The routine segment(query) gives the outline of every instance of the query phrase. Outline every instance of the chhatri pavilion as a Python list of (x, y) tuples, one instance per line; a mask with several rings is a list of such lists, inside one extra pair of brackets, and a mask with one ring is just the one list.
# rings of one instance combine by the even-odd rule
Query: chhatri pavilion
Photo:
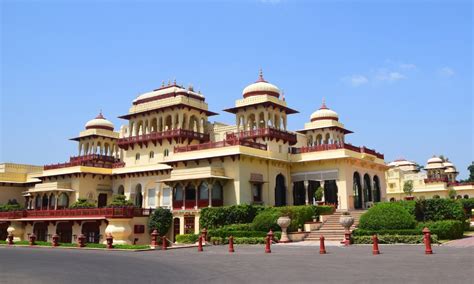
[[(173, 225), (168, 235), (171, 240), (178, 234), (199, 232), (199, 217), (201, 208), (240, 204), (259, 204), (275, 206), (315, 204), (315, 190), (322, 187), (324, 192), (321, 202), (332, 205), (338, 209), (351, 210), (369, 208), (373, 203), (386, 199), (385, 172), (388, 168), (385, 164), (383, 155), (369, 148), (348, 144), (346, 135), (353, 133), (340, 121), (338, 113), (328, 107), (324, 101), (300, 130), (292, 131), (287, 128), (289, 116), (299, 113), (288, 106), (279, 88), (265, 80), (261, 72), (257, 81), (245, 88), (233, 107), (223, 110), (235, 115), (235, 125), (229, 125), (208, 120), (218, 114), (210, 110), (203, 94), (171, 82), (147, 93), (139, 95), (132, 103), (127, 114), (120, 116), (126, 123), (118, 128), (101, 113), (85, 124), (84, 130), (72, 139), (78, 146), (77, 152), (68, 162), (41, 166), (35, 166), (6, 163), (0, 165), (0, 205), (14, 199), (25, 206), (25, 210), (0, 213), (0, 237), (4, 239), (7, 231), (12, 232), (17, 240), (22, 240), (34, 233), (39, 240), (46, 240), (56, 233), (61, 236), (61, 242), (72, 242), (81, 233), (86, 235), (88, 242), (105, 242), (105, 233), (113, 233), (116, 243), (149, 243), (150, 239), (147, 224), (148, 217), (153, 208), (162, 207), (169, 208), (173, 215)], [(136, 210), (116, 210), (107, 207), (115, 195), (124, 195), (136, 205)], [(74, 202), (81, 198), (97, 204), (97, 208), (65, 210)]]

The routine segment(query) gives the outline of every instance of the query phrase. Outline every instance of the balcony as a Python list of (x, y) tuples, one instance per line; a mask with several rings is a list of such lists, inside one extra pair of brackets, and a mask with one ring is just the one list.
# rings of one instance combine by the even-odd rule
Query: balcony
[(148, 209), (129, 207), (122, 208), (95, 208), (73, 209), (49, 210), (20, 210), (16, 211), (0, 212), (0, 219), (22, 219), (29, 218), (27, 219), (44, 218), (56, 218), (60, 219), (75, 218), (75, 219), (83, 217), (88, 218), (94, 217), (99, 218), (128, 218), (148, 216), (152, 213), (153, 209)]
[(109, 156), (97, 154), (88, 154), (90, 155), (76, 156), (71, 157), (69, 162), (54, 164), (45, 165), (43, 170), (48, 170), (65, 168), (77, 166), (84, 166), (104, 168), (114, 168), (123, 167), (126, 165), (118, 159), (112, 156)]
[(306, 153), (313, 152), (333, 150), (341, 149), (345, 149), (360, 153), (364, 153), (372, 155), (378, 157), (376, 158), (384, 159), (384, 155), (375, 151), (375, 150), (364, 147), (365, 146), (359, 147), (346, 143), (342, 144), (338, 143), (340, 144), (334, 143), (336, 144), (326, 144), (296, 148), (291, 148), (291, 153), (294, 154)]
[(174, 139), (176, 143), (177, 142), (182, 142), (196, 140), (200, 142), (205, 142), (209, 141), (209, 134), (202, 133), (196, 132), (189, 130), (180, 129), (172, 130), (158, 132), (153, 132), (153, 133), (121, 138), (117, 142), (118, 147), (127, 150), (129, 148), (133, 149), (135, 144), (139, 145), (142, 149), (143, 146), (148, 146), (148, 143), (152, 143), (156, 146), (158, 142), (161, 146), (163, 140), (166, 139), (171, 143)]
[[(208, 199), (205, 199), (201, 200), (197, 200), (197, 204), (195, 200), (185, 200), (184, 203), (184, 209), (188, 210), (191, 209), (195, 209), (197, 205), (197, 209), (205, 208), (209, 207), (209, 201)], [(183, 208), (183, 200), (174, 200), (173, 203), (173, 210), (182, 210)], [(213, 199), (212, 202), (212, 207), (219, 207), (223, 206), (223, 201), (220, 199)]]
[(247, 140), (242, 140), (234, 139), (232, 140), (226, 140), (215, 142), (211, 142), (194, 145), (178, 146), (174, 147), (174, 153), (177, 153), (193, 151), (210, 149), (227, 147), (239, 145), (253, 148), (263, 150), (267, 150), (267, 145)]
[(268, 127), (269, 128), (261, 128), (253, 130), (236, 132), (228, 133), (225, 135), (227, 140), (239, 139), (237, 140), (248, 139), (267, 138), (271, 140), (275, 139), (277, 142), (280, 140), (287, 142), (291, 145), (297, 144), (297, 139), (296, 134), (286, 131)]
[(448, 183), (448, 181), (449, 181), (447, 177), (443, 177), (445, 178), (430, 178), (424, 179), (425, 184), (430, 183)]

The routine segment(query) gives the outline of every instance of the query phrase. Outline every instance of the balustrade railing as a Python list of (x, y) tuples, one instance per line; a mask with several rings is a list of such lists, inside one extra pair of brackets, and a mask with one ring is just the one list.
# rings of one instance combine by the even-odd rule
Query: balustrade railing
[(58, 169), (77, 166), (84, 166), (104, 168), (110, 168), (123, 167), (125, 164), (118, 159), (112, 156), (103, 155), (97, 154), (89, 154), (87, 155), (70, 157), (70, 161), (69, 162), (53, 164), (45, 165), (44, 170)]
[(370, 149), (363, 146), (362, 147), (358, 147), (347, 143), (336, 143), (332, 144), (325, 144), (310, 146), (305, 146), (298, 148), (291, 148), (291, 152), (292, 154), (296, 154), (314, 152), (331, 150), (342, 149), (347, 149), (356, 152), (369, 154), (377, 157), (381, 159), (384, 159), (384, 155), (375, 151), (375, 150)]
[(163, 139), (169, 139), (178, 137), (188, 139), (195, 139), (201, 141), (209, 141), (209, 134), (201, 133), (183, 129), (176, 129), (174, 130), (170, 130), (158, 132), (152, 132), (152, 133), (133, 136), (121, 138), (117, 141), (117, 146), (125, 146), (136, 143), (142, 143), (162, 140)]
[(227, 140), (238, 139), (252, 139), (264, 137), (267, 137), (275, 139), (280, 139), (286, 141), (291, 145), (296, 144), (297, 140), (296, 134), (286, 131), (274, 128), (269, 127), (265, 128), (261, 128), (252, 130), (235, 132), (227, 133), (226, 138)]
[(209, 149), (226, 147), (240, 145), (258, 149), (263, 150), (267, 150), (267, 146), (264, 144), (246, 140), (241, 140), (235, 139), (233, 140), (226, 140), (215, 142), (211, 142), (203, 143), (195, 145), (177, 146), (174, 147), (174, 152), (176, 153), (192, 151)]
[(93, 208), (71, 209), (49, 210), (22, 210), (14, 211), (0, 212), (0, 218), (7, 219), (36, 218), (62, 218), (73, 217), (77, 218), (84, 217), (95, 217), (118, 218), (127, 218), (148, 216), (152, 213), (154, 209), (149, 209), (129, 207), (119, 207), (115, 208)]

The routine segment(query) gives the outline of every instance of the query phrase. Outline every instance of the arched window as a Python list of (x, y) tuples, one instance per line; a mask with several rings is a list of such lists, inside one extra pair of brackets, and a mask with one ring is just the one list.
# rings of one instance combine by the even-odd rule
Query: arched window
[(169, 155), (169, 150), (167, 149), (165, 149), (163, 153), (164, 157), (170, 156)]
[(324, 145), (325, 144), (329, 144), (330, 142), (330, 135), (328, 132), (325, 137)]
[(286, 206), (286, 187), (285, 178), (282, 174), (278, 174), (276, 177), (275, 188), (275, 206)]
[(182, 201), (184, 196), (183, 186), (181, 184), (177, 184), (179, 185), (176, 185), (173, 196), (174, 201), (175, 200)]
[(149, 159), (153, 159), (154, 157), (154, 153), (152, 150), (149, 154)]
[(376, 174), (373, 178), (373, 201), (376, 202), (380, 202), (381, 200), (381, 196), (380, 183), (379, 179), (377, 175)]
[(45, 193), (42, 198), (42, 209), (48, 209), (49, 200), (47, 194)]
[(363, 208), (362, 199), (362, 191), (360, 175), (358, 172), (354, 172), (353, 177), (353, 186), (354, 204), (354, 208), (357, 209), (361, 209)]
[(369, 202), (373, 201), (372, 196), (372, 189), (370, 177), (368, 174), (365, 174), (363, 180), (363, 184), (364, 184), (363, 188), (364, 194), (364, 200), (365, 202)]
[(61, 193), (58, 198), (58, 209), (61, 208), (67, 208), (69, 205), (69, 198), (67, 194), (63, 193)]
[(199, 187), (199, 199), (202, 200), (207, 200), (209, 198), (208, 191), (208, 186), (207, 182), (202, 182)]
[(55, 207), (56, 199), (54, 194), (52, 193), (51, 192), (49, 199), (49, 205), (50, 209), (54, 209)]
[(223, 191), (222, 186), (219, 182), (215, 182), (213, 185), (212, 190), (211, 197), (212, 195), (212, 200), (223, 200)]
[(124, 187), (125, 186), (121, 185), (118, 187), (117, 194), (120, 195), (124, 195)]
[(321, 145), (322, 143), (322, 135), (320, 134), (319, 133), (316, 137), (316, 145)]
[(135, 188), (135, 204), (138, 208), (142, 208), (143, 204), (143, 199), (142, 188), (141, 184), (137, 184)]
[(35, 198), (35, 209), (41, 209), (42, 200), (40, 195), (37, 195)]
[(140, 154), (138, 153), (136, 153), (135, 159), (136, 161), (140, 160)]

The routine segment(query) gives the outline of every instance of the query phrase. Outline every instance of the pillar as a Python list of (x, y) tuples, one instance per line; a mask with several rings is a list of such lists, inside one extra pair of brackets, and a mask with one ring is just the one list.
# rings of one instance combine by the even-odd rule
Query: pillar
[(208, 207), (212, 207), (212, 187), (213, 187), (211, 183), (208, 183)]
[(309, 186), (309, 181), (307, 180), (304, 181), (305, 198), (305, 204), (308, 205), (309, 205), (309, 196), (308, 192)]

